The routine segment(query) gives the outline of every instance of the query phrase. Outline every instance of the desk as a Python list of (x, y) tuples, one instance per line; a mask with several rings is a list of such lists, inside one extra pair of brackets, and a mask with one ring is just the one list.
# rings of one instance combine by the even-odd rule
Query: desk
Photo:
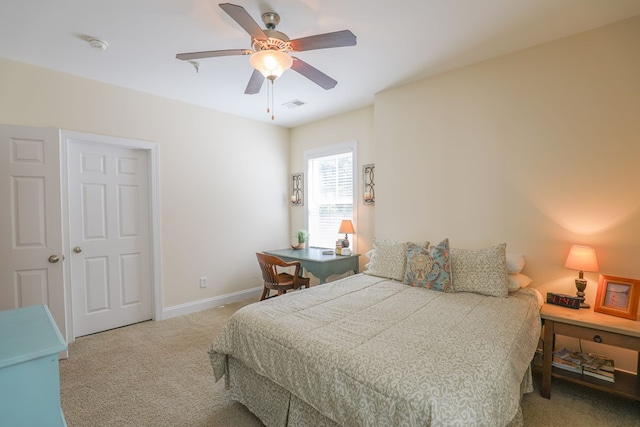
[(359, 270), (358, 263), (360, 254), (355, 254), (347, 256), (337, 255), (323, 255), (322, 253), (327, 248), (320, 248), (310, 247), (312, 248), (298, 250), (290, 249), (283, 249), (263, 251), (267, 254), (276, 256), (286, 261), (299, 261), (302, 267), (319, 279), (321, 284), (326, 282), (326, 278), (331, 275), (345, 273), (349, 271), (353, 271), (357, 274)]

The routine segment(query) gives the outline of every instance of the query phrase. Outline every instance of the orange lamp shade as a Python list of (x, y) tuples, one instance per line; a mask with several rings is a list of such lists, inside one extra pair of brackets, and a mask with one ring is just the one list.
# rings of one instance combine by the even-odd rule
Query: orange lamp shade
[(565, 263), (565, 268), (581, 271), (594, 272), (598, 272), (598, 265), (595, 251), (592, 247), (579, 245), (573, 245), (571, 248)]
[(355, 234), (355, 230), (351, 220), (342, 220), (338, 233), (350, 234)]

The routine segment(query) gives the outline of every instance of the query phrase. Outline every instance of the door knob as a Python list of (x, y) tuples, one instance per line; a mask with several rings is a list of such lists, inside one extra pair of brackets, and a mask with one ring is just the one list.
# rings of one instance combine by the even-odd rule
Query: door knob
[(81, 253), (82, 251), (82, 247), (78, 246), (77, 246), (73, 248), (74, 253)]
[(50, 257), (49, 255), (48, 261), (51, 263), (56, 263), (61, 259), (56, 255), (51, 255)]

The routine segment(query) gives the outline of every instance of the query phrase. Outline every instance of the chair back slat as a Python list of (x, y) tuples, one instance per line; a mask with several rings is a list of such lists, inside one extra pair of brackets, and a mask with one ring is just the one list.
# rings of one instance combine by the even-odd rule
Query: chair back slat
[[(301, 269), (301, 265), (299, 261), (290, 262), (286, 262), (277, 257), (263, 253), (255, 253), (261, 270), (264, 284), (264, 289), (261, 300), (265, 299), (268, 294), (269, 289), (277, 290), (279, 295), (286, 292), (289, 289), (297, 289), (301, 286), (309, 287), (309, 278), (298, 277)], [(295, 271), (293, 275), (285, 273), (278, 274), (277, 267), (295, 267)]]
[(257, 258), (262, 272), (262, 276), (264, 281), (270, 283), (277, 283), (277, 271), (276, 267), (278, 258), (265, 254), (261, 253), (257, 253)]

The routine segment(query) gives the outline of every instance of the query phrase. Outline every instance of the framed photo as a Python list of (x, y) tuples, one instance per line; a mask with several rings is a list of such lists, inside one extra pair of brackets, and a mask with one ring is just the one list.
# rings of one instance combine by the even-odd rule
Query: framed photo
[(595, 302), (594, 311), (633, 320), (637, 320), (637, 315), (640, 293), (640, 280), (630, 279), (604, 275), (600, 275), (597, 293)]

